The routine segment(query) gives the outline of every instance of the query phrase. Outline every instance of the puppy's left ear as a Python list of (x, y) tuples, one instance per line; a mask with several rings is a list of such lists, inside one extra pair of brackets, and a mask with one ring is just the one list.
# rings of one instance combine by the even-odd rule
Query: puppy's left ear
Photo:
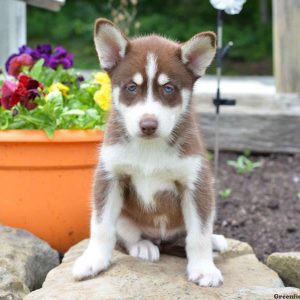
[(204, 75), (207, 68), (211, 63), (215, 55), (216, 51), (216, 37), (215, 33), (211, 32), (204, 32), (195, 35), (181, 46), (181, 58), (183, 62), (194, 74), (197, 77)]
[(122, 33), (120, 29), (115, 26), (112, 22), (104, 18), (100, 18), (96, 20), (94, 28), (94, 40), (97, 52), (101, 65), (104, 69), (109, 70), (116, 66), (121, 59), (125, 57), (126, 51), (128, 47), (129, 42), (126, 36)]

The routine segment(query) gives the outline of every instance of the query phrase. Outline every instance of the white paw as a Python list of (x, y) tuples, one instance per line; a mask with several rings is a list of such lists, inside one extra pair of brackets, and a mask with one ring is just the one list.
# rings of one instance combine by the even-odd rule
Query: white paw
[(225, 252), (228, 248), (228, 244), (224, 236), (222, 235), (213, 234), (212, 236), (212, 240), (213, 250), (221, 252), (221, 253)]
[(108, 268), (110, 262), (108, 258), (104, 258), (99, 249), (97, 250), (99, 251), (91, 250), (88, 248), (75, 262), (72, 271), (73, 276), (75, 280), (80, 280), (95, 276), (96, 275), (100, 272)]
[(198, 284), (203, 287), (216, 287), (222, 285), (223, 281), (223, 279), (222, 275), (220, 271), (214, 264), (215, 263), (200, 263), (202, 264), (198, 264), (188, 265), (188, 279)]
[(131, 246), (129, 250), (129, 254), (134, 257), (138, 257), (139, 258), (150, 261), (155, 261), (159, 260), (160, 255), (159, 248), (150, 241), (146, 240), (142, 240)]

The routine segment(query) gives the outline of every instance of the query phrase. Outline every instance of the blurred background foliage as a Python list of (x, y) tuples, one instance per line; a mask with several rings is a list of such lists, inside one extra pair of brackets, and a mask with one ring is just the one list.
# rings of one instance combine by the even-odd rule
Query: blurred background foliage
[[(216, 11), (207, 0), (182, 0), (178, 1), (170, 0), (161, 1), (157, 0), (110, 0), (106, 1), (94, 0), (67, 0), (65, 5), (60, 12), (56, 13), (28, 6), (28, 45), (35, 46), (40, 43), (50, 43), (54, 45), (62, 45), (75, 54), (75, 67), (83, 69), (95, 69), (99, 68), (92, 37), (94, 20), (100, 16), (109, 18), (117, 22), (122, 29), (132, 35), (141, 35), (155, 32), (182, 42), (188, 39), (200, 31), (216, 30)], [(224, 42), (231, 40), (235, 43), (225, 62), (224, 72), (229, 75), (272, 75), (272, 0), (248, 0), (240, 14), (235, 16), (225, 15), (224, 26)], [(211, 67), (209, 73), (213, 73), (215, 68)]]

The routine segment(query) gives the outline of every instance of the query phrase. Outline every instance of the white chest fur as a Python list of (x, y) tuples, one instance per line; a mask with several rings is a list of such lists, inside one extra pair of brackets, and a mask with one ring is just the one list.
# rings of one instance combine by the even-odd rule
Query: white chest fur
[(113, 176), (124, 175), (130, 175), (132, 182), (135, 187), (137, 193), (143, 202), (145, 206), (150, 207), (153, 203), (153, 196), (160, 191), (176, 191), (175, 181), (179, 182), (191, 189), (193, 189), (194, 184), (198, 177), (199, 172), (201, 168), (201, 156), (192, 156), (180, 157), (175, 149), (169, 146), (166, 142), (161, 140), (147, 141), (139, 140), (124, 144), (108, 145), (103, 145), (101, 152), (101, 159), (104, 169)]

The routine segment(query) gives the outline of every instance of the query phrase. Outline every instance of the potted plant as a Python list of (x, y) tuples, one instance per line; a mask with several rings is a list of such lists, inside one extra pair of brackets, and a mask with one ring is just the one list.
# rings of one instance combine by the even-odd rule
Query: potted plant
[(88, 236), (89, 226), (89, 202), (93, 173), (97, 162), (98, 148), (103, 136), (102, 131), (111, 103), (111, 87), (109, 77), (104, 73), (96, 73), (91, 80), (86, 80), (73, 69), (73, 56), (60, 46), (54, 49), (49, 45), (41, 45), (34, 49), (24, 46), (19, 49), (19, 53), (11, 55), (6, 64), (7, 76), (2, 74), (0, 80), (0, 187), (1, 191), (0, 204), (0, 223), (26, 229), (47, 241), (55, 248), (62, 252), (66, 251), (71, 245)]

